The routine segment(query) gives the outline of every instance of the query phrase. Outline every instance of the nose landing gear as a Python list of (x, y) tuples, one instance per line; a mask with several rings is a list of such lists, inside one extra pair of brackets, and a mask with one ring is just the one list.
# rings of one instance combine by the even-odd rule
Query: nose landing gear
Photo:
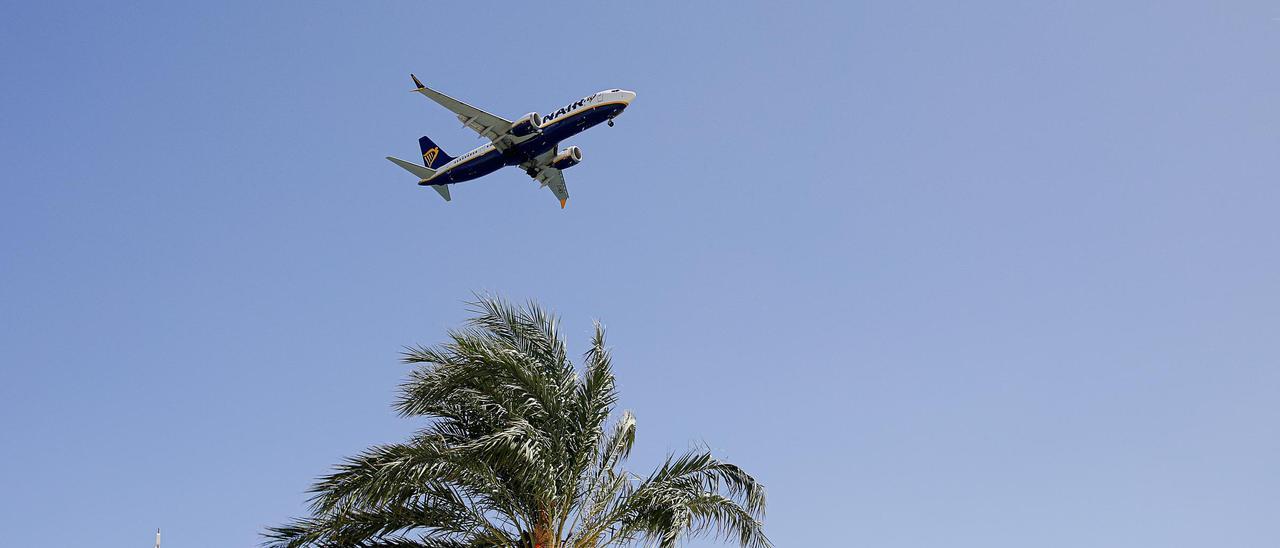
[(612, 118), (610, 118), (609, 120), (608, 118), (607, 124), (609, 127), (613, 127), (614, 126), (614, 122)]

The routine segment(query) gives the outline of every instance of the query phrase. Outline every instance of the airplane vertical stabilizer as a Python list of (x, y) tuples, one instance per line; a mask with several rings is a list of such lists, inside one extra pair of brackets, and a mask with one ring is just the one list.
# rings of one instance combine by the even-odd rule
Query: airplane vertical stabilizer
[(424, 166), (428, 168), (435, 169), (454, 159), (446, 153), (427, 136), (422, 136), (419, 140)]

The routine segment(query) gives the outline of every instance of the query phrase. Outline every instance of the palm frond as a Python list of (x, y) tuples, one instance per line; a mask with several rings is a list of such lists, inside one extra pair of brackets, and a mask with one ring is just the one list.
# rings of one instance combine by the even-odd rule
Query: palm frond
[(635, 444), (636, 418), (628, 410), (609, 423), (619, 396), (603, 325), (597, 321), (580, 372), (568, 358), (557, 317), (534, 302), (519, 307), (497, 297), (478, 296), (470, 305), (475, 315), (464, 328), (448, 332), (447, 342), (433, 347), (407, 347), (401, 361), (413, 366), (393, 406), (402, 417), (425, 417), (426, 423), (408, 442), (375, 446), (339, 464), (311, 488), (311, 516), (266, 531), (267, 545), (273, 548), (330, 547), (394, 547), (465, 548), (495, 547), (593, 548), (645, 541), (669, 547), (683, 538), (710, 534), (752, 548), (770, 548), (761, 524), (765, 506), (765, 489), (742, 469), (700, 449), (668, 457), (662, 466), (643, 479), (621, 468)]

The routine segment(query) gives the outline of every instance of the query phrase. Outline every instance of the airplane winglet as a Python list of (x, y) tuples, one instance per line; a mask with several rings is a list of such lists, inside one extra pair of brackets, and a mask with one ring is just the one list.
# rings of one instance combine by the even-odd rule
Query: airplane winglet
[(560, 201), (562, 209), (564, 209), (566, 205), (567, 199), (566, 197), (565, 199), (561, 199)]
[(426, 88), (425, 87), (416, 76), (411, 73), (411, 77), (417, 88), (410, 91), (420, 91)]

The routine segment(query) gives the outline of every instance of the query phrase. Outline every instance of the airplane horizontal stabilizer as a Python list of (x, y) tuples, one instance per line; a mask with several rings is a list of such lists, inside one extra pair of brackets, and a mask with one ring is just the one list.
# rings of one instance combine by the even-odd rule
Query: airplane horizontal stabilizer
[(429, 168), (422, 166), (394, 157), (389, 156), (385, 158), (409, 172), (417, 176), (424, 181), (430, 179), (435, 175), (435, 171)]
[(433, 170), (395, 157), (388, 156), (387, 159), (392, 162), (420, 178), (418, 185), (429, 186), (442, 196), (446, 201), (451, 201), (450, 192), (446, 184), (437, 184), (431, 185), (427, 182), (437, 173)]

